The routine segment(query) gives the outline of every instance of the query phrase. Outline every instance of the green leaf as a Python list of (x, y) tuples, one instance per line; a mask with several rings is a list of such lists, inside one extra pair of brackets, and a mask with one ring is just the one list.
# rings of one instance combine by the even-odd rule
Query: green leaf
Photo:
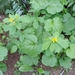
[(17, 46), (15, 45), (13, 46), (12, 47), (10, 51), (10, 53), (15, 53), (17, 50)]
[(55, 43), (52, 43), (50, 46), (50, 51), (53, 52), (54, 52), (55, 48)]
[(34, 28), (26, 28), (28, 29), (24, 30), (24, 33), (27, 34), (34, 34), (35, 32), (34, 33)]
[(75, 50), (67, 49), (66, 51), (66, 55), (71, 58), (75, 58)]
[(63, 28), (62, 23), (59, 17), (56, 17), (52, 19), (47, 19), (45, 22), (45, 26), (44, 27), (46, 31), (49, 31), (53, 33), (57, 32), (61, 33), (62, 29)]
[(71, 44), (70, 42), (70, 48), (71, 50), (75, 50), (75, 43)]
[(75, 58), (75, 44), (70, 44), (70, 49), (67, 49), (66, 51), (66, 55), (71, 58)]
[(3, 61), (6, 56), (7, 56), (8, 52), (8, 50), (4, 47), (0, 47), (0, 61)]
[(14, 18), (14, 15), (9, 14), (9, 18)]
[(39, 46), (37, 44), (37, 37), (34, 35), (28, 35), (27, 34), (26, 39), (23, 43), (22, 47), (23, 49), (22, 48), (23, 53), (30, 55), (32, 57), (36, 57), (39, 53)]
[(63, 32), (67, 33), (65, 34), (67, 35), (71, 35), (72, 32), (70, 31), (74, 31), (73, 30), (75, 27), (75, 18), (71, 16), (72, 15), (68, 13), (63, 16), (64, 20), (64, 25)]
[(46, 31), (51, 31), (53, 27), (53, 23), (51, 19), (47, 19), (45, 22), (45, 26), (44, 27)]
[(38, 17), (38, 19), (37, 19), (40, 23), (44, 23), (44, 18), (42, 17)]
[(38, 25), (39, 25), (37, 20), (35, 19), (33, 23), (33, 27), (36, 29), (38, 29)]
[(4, 75), (2, 71), (0, 69), (0, 75)]
[(9, 34), (12, 35), (16, 32), (16, 28), (14, 26), (10, 26)]
[(14, 73), (14, 75), (21, 75), (21, 72), (19, 70), (15, 70)]
[(69, 45), (69, 43), (68, 39), (65, 39), (59, 38), (57, 42), (62, 48), (67, 49)]
[(16, 26), (16, 28), (20, 30), (21, 29), (21, 25), (22, 24), (18, 23), (14, 26)]
[(44, 73), (44, 70), (42, 68), (38, 68), (38, 72), (40, 73)]
[(64, 22), (68, 22), (69, 18), (71, 18), (72, 17), (70, 13), (66, 13), (68, 14), (64, 14), (63, 19)]
[(51, 14), (55, 14), (63, 10), (63, 6), (60, 2), (59, 0), (51, 0), (49, 6), (47, 8), (47, 12)]
[(29, 34), (31, 35), (26, 35), (25, 38), (32, 41), (33, 43), (37, 43), (37, 37), (34, 35)]
[(9, 31), (11, 27), (8, 25), (4, 25), (3, 27), (4, 31)]
[(73, 43), (75, 43), (75, 36), (71, 35), (70, 37), (70, 41)]
[(66, 0), (60, 0), (63, 5), (67, 5), (68, 3), (68, 1)]
[(71, 59), (67, 57), (63, 58), (62, 58), (58, 61), (60, 62), (60, 66), (65, 68), (66, 69), (70, 68), (72, 64), (71, 61)]
[(27, 15), (23, 15), (22, 17), (21, 15), (20, 21), (24, 23), (31, 23), (32, 21), (31, 17)]
[(5, 64), (1, 62), (0, 63), (0, 70), (3, 72), (7, 71), (7, 67), (6, 64)]
[(16, 20), (19, 20), (21, 16), (17, 13), (14, 15), (14, 19)]
[(48, 1), (44, 0), (45, 1), (39, 0), (41, 1), (31, 0), (30, 2), (34, 12), (38, 11), (37, 12), (40, 10), (44, 9), (49, 5)]
[(51, 41), (46, 41), (48, 42), (44, 42), (42, 46), (42, 50), (47, 50), (50, 45)]
[(50, 47), (50, 51), (53, 52), (54, 50), (55, 54), (57, 52), (58, 54), (61, 50), (62, 49), (60, 45), (56, 43), (52, 43)]
[(73, 30), (72, 33), (72, 35), (75, 35), (75, 30)]
[(5, 23), (8, 23), (9, 22), (8, 18), (6, 18), (2, 21)]
[(50, 72), (48, 71), (44, 71), (44, 75), (50, 75)]
[(75, 3), (73, 6), (73, 11), (75, 11)]
[(33, 68), (29, 66), (23, 65), (18, 69), (22, 72), (32, 72), (33, 70)]
[(24, 33), (23, 35), (22, 33), (19, 38), (21, 42), (23, 42), (25, 37)]
[(43, 55), (42, 59), (42, 63), (47, 66), (54, 67), (56, 65), (57, 61), (56, 57), (51, 55), (49, 56)]
[(60, 34), (59, 32), (55, 32), (54, 34), (53, 32), (53, 37), (55, 37), (59, 38)]
[(54, 57), (54, 55), (53, 51), (52, 53), (49, 49), (45, 51), (45, 55), (48, 56), (53, 55)]
[(30, 66), (39, 64), (38, 63), (38, 59), (40, 58), (36, 57), (31, 57), (26, 55), (24, 56), (20, 56), (20, 61), (24, 64)]
[(55, 17), (54, 19), (53, 17), (53, 23), (54, 21), (53, 25), (54, 24), (52, 32), (55, 33), (53, 32), (57, 32), (61, 33), (63, 28), (63, 26), (60, 18), (59, 17)]

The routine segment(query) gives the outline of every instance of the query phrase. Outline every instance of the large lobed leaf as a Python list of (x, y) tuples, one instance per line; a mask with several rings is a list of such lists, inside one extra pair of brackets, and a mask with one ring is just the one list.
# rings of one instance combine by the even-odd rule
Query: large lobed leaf
[(37, 44), (37, 37), (34, 35), (27, 35), (22, 47), (23, 47), (22, 51), (23, 49), (23, 53), (27, 54), (33, 57), (36, 57), (39, 53), (39, 49), (38, 51), (39, 47)]
[(0, 61), (3, 61), (6, 56), (7, 56), (8, 52), (8, 50), (4, 47), (0, 47)]
[(56, 31), (61, 32), (63, 27), (62, 24), (62, 23), (59, 17), (56, 17), (52, 19), (47, 19), (45, 22), (45, 26), (44, 27), (46, 31), (50, 31), (52, 33), (56, 32), (58, 32)]
[(18, 69), (22, 72), (30, 72), (28, 71), (32, 72), (33, 70), (33, 68), (29, 66), (23, 65)]
[(75, 58), (75, 42), (74, 44), (70, 44), (70, 48), (66, 50), (66, 55), (71, 58)]
[(70, 15), (72, 14), (68, 13), (66, 15), (65, 13), (63, 17), (64, 17), (63, 21), (64, 19), (64, 26), (63, 31), (64, 33), (65, 31), (66, 35), (71, 35), (73, 30), (74, 30), (75, 26), (75, 18)]
[(60, 2), (59, 0), (51, 0), (49, 6), (47, 8), (47, 12), (51, 14), (55, 14), (63, 10), (63, 6)]
[(37, 65), (38, 63), (38, 59), (40, 58), (36, 57), (32, 57), (25, 55), (24, 56), (20, 56), (20, 61), (25, 65), (32, 66), (33, 65)]
[(70, 68), (72, 64), (71, 63), (71, 59), (67, 57), (63, 58), (62, 58), (58, 61), (60, 62), (60, 66), (64, 67), (66, 69)]
[(57, 58), (56, 57), (51, 55), (49, 56), (43, 55), (42, 59), (42, 63), (47, 66), (54, 67), (55, 66), (57, 62)]

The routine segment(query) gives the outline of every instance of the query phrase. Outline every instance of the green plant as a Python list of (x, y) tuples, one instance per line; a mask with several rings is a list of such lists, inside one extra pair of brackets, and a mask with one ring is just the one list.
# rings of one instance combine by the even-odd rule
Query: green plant
[(14, 75), (21, 75), (21, 72), (17, 70), (15, 70)]
[(42, 69), (43, 68), (38, 68), (38, 75), (44, 75), (42, 74), (46, 75), (50, 75), (50, 72)]
[(2, 0), (0, 0), (0, 13), (2, 13), (3, 14), (8, 7), (10, 10), (10, 6), (11, 0), (6, 0), (8, 1)]
[(2, 63), (5, 58), (8, 54), (8, 52), (7, 48), (2, 45), (2, 43), (0, 43), (0, 74), (2, 75), (4, 74), (1, 72), (5, 72), (7, 69), (6, 65), (3, 63)]
[[(70, 11), (72, 7), (74, 11), (74, 7), (69, 5), (72, 2), (70, 0), (66, 1), (68, 0), (30, 0), (30, 4), (31, 4), (29, 12), (28, 11), (27, 15), (23, 15), (21, 16), (17, 14), (13, 15), (9, 14), (9, 18), (5, 18), (3, 21), (3, 30), (6, 32), (8, 32), (8, 38), (7, 40), (8, 42), (6, 46), (10, 53), (15, 53), (16, 51), (20, 53), (21, 54), (20, 58), (20, 62), (18, 62), (16, 66), (18, 67), (20, 71), (25, 72), (31, 71), (31, 73), (34, 69), (34, 66), (37, 66), (39, 62), (41, 62), (46, 66), (54, 67), (59, 65), (64, 68), (67, 69), (71, 67), (72, 63), (71, 64), (72, 59), (75, 59), (75, 32), (74, 34), (75, 28), (75, 18), (73, 14), (74, 12), (75, 11), (71, 12)], [(67, 6), (70, 6), (70, 9), (66, 9), (69, 7)], [(73, 2), (74, 4), (74, 1)]]
[(2, 62), (0, 62), (0, 70), (3, 72), (7, 71), (7, 67), (6, 64), (5, 64)]
[(29, 0), (24, 1), (20, 0), (10, 0), (4, 1), (6, 0), (1, 0), (0, 3), (0, 13), (3, 14), (13, 14), (17, 13), (21, 15), (24, 14), (26, 14), (28, 10), (26, 9), (28, 9), (29, 1)]
[[(5, 48), (5, 43), (2, 42), (5, 37), (4, 38), (3, 31), (3, 23), (0, 23), (0, 75), (3, 75), (3, 71), (4, 73), (7, 69), (7, 68), (3, 61), (4, 61), (4, 60), (8, 54), (8, 51), (6, 47)], [(2, 38), (1, 36), (2, 34)]]

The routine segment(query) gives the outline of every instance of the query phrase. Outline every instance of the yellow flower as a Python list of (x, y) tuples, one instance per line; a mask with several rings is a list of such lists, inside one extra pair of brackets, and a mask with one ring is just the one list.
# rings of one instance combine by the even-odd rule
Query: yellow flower
[(14, 18), (9, 18), (9, 22), (13, 22)]
[(52, 42), (57, 42), (58, 39), (55, 37), (56, 38), (52, 38)]

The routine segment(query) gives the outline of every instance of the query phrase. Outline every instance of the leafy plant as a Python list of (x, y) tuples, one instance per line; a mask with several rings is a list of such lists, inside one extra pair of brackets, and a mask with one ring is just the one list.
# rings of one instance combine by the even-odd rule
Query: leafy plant
[(7, 71), (7, 67), (6, 64), (5, 64), (2, 62), (0, 62), (0, 70), (3, 72)]
[(64, 16), (64, 25), (65, 23), (64, 27), (63, 32), (65, 32), (66, 35), (71, 35), (71, 34), (75, 35), (74, 33), (75, 27), (75, 21), (74, 23), (75, 18), (70, 15), (72, 14), (66, 13), (68, 14), (64, 14), (63, 18)]
[(29, 3), (28, 4), (29, 0), (24, 0), (26, 1), (20, 0), (10, 0), (4, 1), (6, 0), (1, 0), (0, 3), (0, 13), (4, 14), (2, 13), (7, 14), (13, 14), (17, 13), (21, 15), (25, 13), (27, 13), (27, 11)]
[(8, 52), (8, 50), (4, 47), (0, 46), (0, 61), (3, 61), (6, 56), (7, 56)]
[(2, 63), (4, 59), (5, 59), (8, 54), (8, 51), (6, 47), (3, 47), (2, 42), (0, 45), (0, 75), (3, 75), (3, 71), (4, 73), (7, 69), (6, 65), (3, 63)]
[(15, 70), (14, 75), (21, 75), (21, 72), (17, 70)]
[[(17, 14), (13, 15), (9, 14), (9, 17), (4, 19), (3, 22), (3, 27), (2, 25), (3, 31), (8, 32), (8, 36), (7, 40), (8, 42), (6, 46), (6, 47), (10, 52), (11, 53), (19, 52), (21, 56), (20, 55), (20, 60), (17, 64), (16, 66), (18, 67), (20, 71), (24, 72), (28, 72), (28, 71), (32, 72), (33, 71), (35, 66), (37, 66), (39, 62), (41, 62), (46, 66), (54, 67), (59, 65), (64, 68), (67, 69), (71, 67), (72, 63), (71, 64), (72, 59), (75, 59), (75, 32), (74, 34), (75, 28), (75, 18), (73, 12), (74, 14), (74, 7), (73, 7), (74, 1), (72, 1), (73, 3), (72, 5), (70, 5), (71, 1), (69, 0), (68, 1), (66, 0), (30, 0), (30, 9), (26, 15), (21, 15)], [(42, 73), (43, 73), (43, 71), (42, 69), (38, 69), (39, 72)], [(73, 8), (73, 11), (71, 13), (71, 8)], [(3, 60), (5, 56), (4, 55), (2, 60)], [(70, 9), (66, 9), (69, 8), (70, 7)], [(2, 47), (2, 48), (6, 49), (3, 47)]]
[(11, 0), (6, 0), (8, 1), (2, 0), (0, 0), (0, 13), (2, 13), (2, 15), (5, 11), (5, 9), (9, 8), (10, 10), (10, 6)]
[(43, 75), (49, 75), (50, 73), (51, 72), (41, 69), (43, 68), (38, 68), (38, 71), (39, 75), (45, 74)]

